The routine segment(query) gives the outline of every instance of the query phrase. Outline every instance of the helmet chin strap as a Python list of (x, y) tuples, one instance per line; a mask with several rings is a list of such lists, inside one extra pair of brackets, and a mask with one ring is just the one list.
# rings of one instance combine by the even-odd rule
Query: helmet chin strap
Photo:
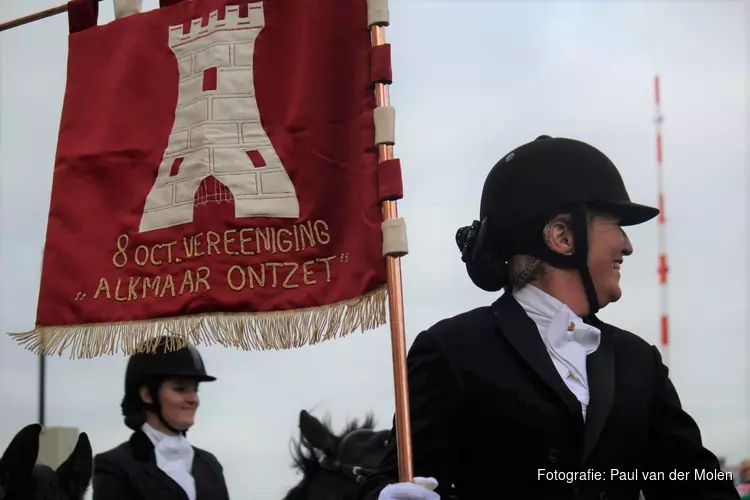
[(161, 408), (161, 403), (159, 399), (159, 386), (161, 382), (154, 384), (149, 384), (147, 387), (152, 397), (153, 402), (149, 404), (143, 404), (147, 409), (156, 415), (160, 422), (168, 429), (174, 433), (180, 435), (186, 436), (187, 430), (179, 430), (170, 425), (164, 417)]
[(589, 307), (587, 317), (593, 317), (600, 309), (597, 293), (590, 272), (587, 260), (588, 256), (588, 226), (586, 218), (586, 212), (584, 204), (579, 204), (575, 208), (572, 214), (572, 226), (574, 237), (576, 244), (576, 250), (572, 256), (574, 260), (576, 268), (579, 272), (587, 299)]
[(547, 262), (554, 267), (577, 270), (580, 275), (589, 308), (586, 318), (592, 318), (600, 309), (596, 291), (588, 265), (588, 228), (585, 204), (579, 203), (564, 211), (571, 213), (572, 219), (571, 223), (575, 245), (575, 251), (569, 255), (563, 255), (549, 248), (542, 238), (535, 236), (526, 247), (519, 249)]
[(163, 416), (161, 411), (160, 406), (157, 409), (159, 411), (155, 412), (157, 416), (163, 425), (173, 432), (179, 435), (186, 435), (186, 430), (181, 431), (175, 428), (169, 424)]

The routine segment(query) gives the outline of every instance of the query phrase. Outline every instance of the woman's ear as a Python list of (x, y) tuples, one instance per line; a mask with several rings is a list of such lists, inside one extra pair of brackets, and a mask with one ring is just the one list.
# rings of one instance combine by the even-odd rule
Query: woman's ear
[(151, 395), (149, 390), (145, 385), (140, 387), (139, 392), (140, 398), (147, 404), (151, 404), (153, 403), (153, 399)]
[(562, 220), (556, 219), (550, 222), (545, 228), (544, 233), (544, 239), (550, 249), (562, 255), (571, 255), (574, 251), (574, 237), (572, 229), (568, 223)]

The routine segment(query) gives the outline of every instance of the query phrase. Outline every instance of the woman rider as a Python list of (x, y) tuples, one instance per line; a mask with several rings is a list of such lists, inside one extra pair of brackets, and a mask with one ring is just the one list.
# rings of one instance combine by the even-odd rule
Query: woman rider
[[(223, 475), (223, 468), (213, 454), (190, 445), (186, 437), (187, 430), (192, 426), (199, 403), (198, 390), (199, 382), (215, 382), (216, 378), (207, 374), (200, 354), (194, 347), (175, 338), (160, 337), (155, 349), (146, 349), (130, 357), (125, 374), (125, 394), (121, 405), (125, 425), (133, 431), (129, 440), (110, 450), (94, 457), (93, 500), (228, 500), (229, 496)], [(173, 343), (185, 345), (177, 350), (168, 350)]]
[[(508, 153), (489, 172), (481, 196), (479, 221), (458, 231), (457, 242), (472, 282), (487, 292), (503, 292), (494, 303), (441, 320), (415, 337), (407, 358), (414, 482), (400, 483), (395, 431), (378, 469), (361, 488), (359, 500), (436, 500), (454, 493), (462, 500), (508, 499), (551, 500), (638, 500), (641, 491), (648, 500), (692, 499), (697, 500), (740, 500), (729, 480), (669, 481), (670, 474), (721, 470), (717, 457), (703, 445), (700, 428), (683, 407), (658, 349), (634, 334), (598, 319), (597, 312), (622, 297), (621, 265), (634, 248), (624, 228), (652, 220), (660, 210), (632, 202), (617, 167), (602, 151), (580, 140), (542, 136)], [(653, 473), (666, 480), (642, 480), (644, 474)]]

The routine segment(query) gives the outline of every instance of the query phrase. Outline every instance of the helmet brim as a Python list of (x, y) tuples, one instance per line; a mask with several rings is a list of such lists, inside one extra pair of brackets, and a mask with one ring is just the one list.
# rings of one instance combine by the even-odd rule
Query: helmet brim
[(202, 374), (191, 372), (181, 372), (177, 371), (173, 372), (169, 372), (161, 373), (150, 375), (164, 379), (162, 378), (184, 378), (191, 379), (195, 380), (199, 382), (212, 382), (217, 380), (216, 377), (211, 376), (206, 374)]
[(620, 224), (623, 226), (631, 226), (641, 224), (650, 220), (658, 216), (660, 212), (658, 208), (626, 201), (613, 201), (602, 205), (607, 211), (620, 218)]

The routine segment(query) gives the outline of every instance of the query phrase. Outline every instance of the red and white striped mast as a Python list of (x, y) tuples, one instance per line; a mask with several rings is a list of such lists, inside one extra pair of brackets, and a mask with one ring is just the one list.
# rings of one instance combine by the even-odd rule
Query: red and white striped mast
[(658, 218), (658, 274), (660, 289), (660, 345), (662, 357), (665, 364), (669, 366), (669, 331), (668, 308), (668, 271), (666, 245), (666, 227), (665, 207), (663, 189), (663, 157), (662, 124), (664, 119), (661, 111), (660, 98), (660, 81), (657, 73), (654, 79), (655, 101), (656, 117), (655, 115), (656, 137), (657, 173), (658, 193), (658, 207), (660, 211)]

